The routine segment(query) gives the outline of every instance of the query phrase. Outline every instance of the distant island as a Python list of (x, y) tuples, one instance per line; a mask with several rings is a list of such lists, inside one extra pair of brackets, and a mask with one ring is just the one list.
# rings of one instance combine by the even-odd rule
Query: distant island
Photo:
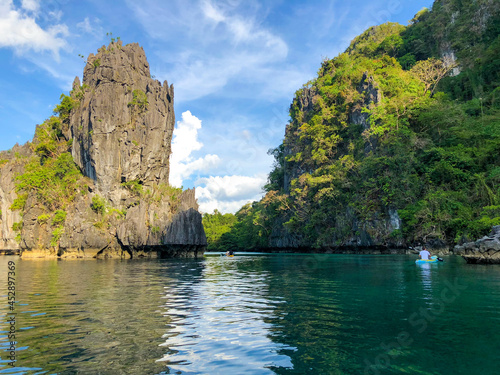
[(175, 118), (173, 106), (174, 94), (173, 86), (152, 79), (144, 51), (138, 44), (123, 45), (120, 40), (113, 41), (107, 46), (102, 46), (96, 55), (90, 54), (86, 62), (82, 83), (76, 77), (69, 97), (63, 94), (53, 116), (37, 126), (33, 141), (0, 153), (1, 244), (0, 249), (5, 251), (20, 250), (21, 257), (98, 258), (187, 257), (203, 255), (207, 242), (193, 189), (183, 190), (169, 185), (169, 161)]

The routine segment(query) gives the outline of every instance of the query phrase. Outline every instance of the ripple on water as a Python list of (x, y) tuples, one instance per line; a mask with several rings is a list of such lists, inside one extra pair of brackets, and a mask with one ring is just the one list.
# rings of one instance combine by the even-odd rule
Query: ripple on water
[[(164, 357), (158, 360), (165, 363), (172, 370), (184, 373), (230, 373), (232, 367), (236, 373), (274, 373), (268, 367), (272, 366), (287, 368), (293, 367), (289, 357), (278, 353), (290, 347), (286, 345), (275, 344), (268, 336), (272, 334), (272, 325), (264, 321), (271, 317), (275, 306), (282, 304), (283, 300), (277, 299), (275, 303), (263, 294), (268, 290), (265, 275), (253, 273), (240, 274), (233, 271), (221, 273), (219, 277), (209, 276), (196, 283), (189, 282), (165, 286), (166, 299), (164, 315), (171, 319), (164, 334), (165, 342), (161, 345), (167, 349)], [(213, 270), (209, 269), (205, 272), (209, 273)]]
[[(415, 266), (414, 257), (322, 255), (319, 263), (316, 255), (277, 255), (228, 259), (77, 262), (19, 262), (16, 309), (19, 340), (19, 365), (25, 366), (24, 374), (124, 374), (267, 374), (353, 374), (370, 373), (366, 363), (375, 363), (387, 354), (391, 362), (387, 368), (377, 369), (381, 374), (428, 373), (447, 375), (458, 374), (497, 374), (499, 338), (494, 328), (500, 321), (500, 273), (496, 267), (473, 267), (450, 261), (425, 270)], [(411, 323), (416, 312), (421, 320), (422, 312), (439, 311), (442, 290), (455, 279), (468, 287), (460, 291), (453, 302), (444, 304), (444, 311), (431, 319), (422, 333)], [(0, 350), (8, 350), (8, 304), (0, 305)], [(403, 331), (411, 335), (411, 345), (401, 348), (392, 345)], [(5, 283), (0, 283), (0, 295), (6, 295)], [(9, 370), (4, 362), (0, 362), (0, 371)], [(0, 272), (6, 268), (0, 256)]]

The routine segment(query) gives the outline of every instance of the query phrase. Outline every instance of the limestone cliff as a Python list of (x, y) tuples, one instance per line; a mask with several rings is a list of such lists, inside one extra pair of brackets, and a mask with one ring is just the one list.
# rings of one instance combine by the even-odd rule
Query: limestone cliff
[[(267, 195), (249, 209), (245, 207), (237, 215), (239, 221), (233, 232), (241, 233), (240, 227), (261, 226), (250, 246), (279, 250), (315, 248), (319, 251), (340, 252), (404, 250), (422, 244), (436, 253), (449, 253), (457, 240), (469, 241), (482, 235), (500, 220), (499, 206), (500, 198), (498, 167), (498, 113), (500, 2), (492, 0), (465, 2), (457, 0), (436, 0), (431, 10), (425, 8), (418, 12), (407, 27), (392, 23), (371, 27), (353, 40), (345, 52), (332, 59), (324, 59), (316, 77), (297, 90), (290, 107), (290, 121), (286, 126), (283, 143), (271, 151), (276, 160), (265, 187)], [(497, 258), (495, 241), (486, 238), (479, 246), (480, 255), (492, 260)], [(472, 251), (473, 245), (467, 244), (465, 256), (472, 260), (478, 253)], [(223, 247), (235, 237), (232, 233), (219, 241)], [(241, 249), (248, 245), (235, 241)]]
[[(392, 249), (405, 247), (404, 243), (399, 236), (392, 235), (401, 229), (401, 220), (395, 207), (388, 207), (382, 212), (378, 212), (369, 218), (360, 218), (351, 207), (346, 207), (343, 211), (338, 213), (332, 218), (328, 237), (321, 241), (321, 247), (324, 251), (337, 252), (356, 252), (369, 248)], [(309, 140), (304, 134), (306, 121), (313, 121), (318, 112), (322, 100), (320, 91), (313, 85), (299, 90), (291, 106), (291, 112), (296, 117), (286, 126), (284, 145), (284, 168), (283, 189), (285, 193), (289, 194), (293, 188), (291, 181), (295, 180), (295, 187), (302, 176), (309, 174), (314, 174), (314, 170), (318, 166), (301, 158), (294, 157), (294, 154), (305, 154), (304, 150), (308, 147), (317, 147), (314, 140)], [(370, 111), (382, 102), (382, 91), (372, 75), (365, 71), (358, 82), (353, 82), (355, 100), (348, 106), (346, 120), (353, 126), (359, 127), (359, 134), (370, 129)], [(310, 239), (285, 223), (292, 218), (292, 212), (286, 210), (284, 216), (277, 216), (273, 223), (269, 238), (268, 247), (278, 249), (303, 249), (312, 246)], [(368, 155), (376, 150), (377, 140), (373, 137), (367, 137), (364, 142), (364, 155)], [(314, 208), (307, 207), (305, 212), (301, 213), (304, 221), (313, 214)], [(340, 144), (339, 151), (340, 157), (345, 152)], [(324, 229), (319, 227), (317, 231)]]
[(122, 46), (121, 41), (102, 47), (96, 55), (91, 54), (88, 58), (81, 86), (78, 77), (74, 81), (72, 95), (80, 103), (71, 114), (70, 119), (71, 136), (73, 140), (72, 157), (84, 173), (96, 182), (97, 189), (113, 201), (120, 198), (113, 195), (122, 182), (138, 181), (145, 186), (168, 182), (170, 145), (175, 122), (173, 106), (173, 86), (169, 87), (166, 81), (162, 84), (158, 81), (151, 78), (148, 63), (143, 49), (136, 44)]
[[(152, 79), (144, 51), (138, 44), (124, 45), (119, 41), (102, 47), (96, 55), (90, 54), (85, 67), (82, 84), (76, 77), (70, 96), (64, 98), (56, 110), (60, 117), (50, 119), (38, 126), (33, 142), (25, 145), (27, 162), (21, 163), (8, 159), (2, 165), (0, 196), (2, 200), (2, 235), (4, 247), (20, 247), (23, 257), (37, 257), (56, 256), (63, 258), (82, 258), (196, 256), (203, 253), (206, 246), (206, 239), (193, 189), (185, 191), (169, 186), (168, 182), (171, 142), (175, 121), (173, 105), (173, 86)], [(13, 222), (19, 223), (15, 227), (17, 233), (12, 233)], [(45, 181), (41, 181), (48, 173), (52, 177)]]
[(354, 124), (363, 126), (364, 131), (369, 128), (369, 119), (370, 115), (367, 110), (373, 109), (376, 105), (382, 101), (381, 89), (380, 91), (377, 84), (374, 80), (373, 76), (369, 76), (367, 72), (364, 72), (362, 79), (357, 88), (357, 90), (361, 97), (357, 102), (353, 104), (350, 114), (350, 121)]
[(13, 229), (16, 223), (21, 222), (21, 213), (18, 211), (12, 211), (10, 208), (17, 196), (15, 189), (15, 177), (22, 172), (26, 163), (28, 157), (32, 155), (31, 149), (27, 145), (21, 146), (17, 145), (8, 151), (4, 151), (0, 153), (0, 213), (0, 236), (1, 234), (0, 250), (9, 251), (18, 249), (19, 245), (16, 239), (17, 234)]

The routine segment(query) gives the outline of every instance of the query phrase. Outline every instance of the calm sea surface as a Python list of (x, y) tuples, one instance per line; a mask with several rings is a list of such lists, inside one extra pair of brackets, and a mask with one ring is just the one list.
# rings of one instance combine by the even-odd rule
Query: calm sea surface
[[(233, 258), (210, 256), (197, 260), (120, 260), (90, 261), (23, 260), (8, 256), (0, 257), (0, 374), (426, 374), (500, 374), (500, 266), (467, 265), (461, 258), (447, 257), (443, 263), (416, 266), (414, 256), (370, 255), (238, 255)], [(15, 290), (15, 303), (9, 304), (8, 263), (15, 262), (15, 281), (10, 287)], [(11, 366), (9, 334), (15, 334), (15, 366)]]

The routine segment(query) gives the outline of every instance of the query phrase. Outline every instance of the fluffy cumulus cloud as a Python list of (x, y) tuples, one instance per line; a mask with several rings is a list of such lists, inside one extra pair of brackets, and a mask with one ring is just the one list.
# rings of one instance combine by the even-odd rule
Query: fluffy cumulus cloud
[(198, 131), (202, 128), (201, 120), (187, 111), (182, 114), (182, 120), (178, 122), (173, 134), (172, 149), (172, 154), (170, 158), (170, 184), (180, 187), (185, 179), (189, 178), (198, 171), (208, 171), (216, 166), (220, 160), (217, 155), (209, 154), (197, 159), (193, 159), (192, 153), (201, 149), (204, 145), (198, 141)]
[(0, 0), (0, 47), (13, 48), (18, 54), (28, 50), (32, 50), (37, 52), (48, 51), (52, 52), (57, 59), (59, 56), (59, 51), (67, 46), (65, 38), (69, 35), (68, 27), (63, 24), (56, 24), (43, 28), (37, 23), (37, 19), (40, 9), (40, 1), (34, 0), (23, 0), (20, 6), (16, 6), (12, 0)]
[(267, 177), (264, 173), (253, 177), (236, 175), (230, 176), (213, 176), (206, 178), (202, 178), (196, 181), (197, 186), (196, 193), (201, 212), (206, 212), (210, 213), (217, 209), (224, 213), (234, 213), (246, 203), (258, 200), (263, 196), (263, 187), (267, 180)]
[[(222, 212), (235, 212), (245, 204), (252, 201), (262, 198), (262, 188), (266, 182), (267, 177), (264, 173), (253, 176), (235, 175), (210, 175), (211, 173), (216, 174), (221, 171), (217, 168), (222, 161), (218, 154), (209, 154), (196, 158), (192, 156), (203, 149), (203, 145), (198, 139), (198, 134), (202, 127), (202, 121), (189, 111), (185, 111), (182, 115), (182, 120), (177, 122), (172, 141), (172, 154), (170, 158), (170, 183), (175, 186), (181, 187), (185, 181), (195, 179), (196, 195), (202, 212), (213, 212), (214, 208)], [(210, 177), (195, 177), (200, 175)]]

